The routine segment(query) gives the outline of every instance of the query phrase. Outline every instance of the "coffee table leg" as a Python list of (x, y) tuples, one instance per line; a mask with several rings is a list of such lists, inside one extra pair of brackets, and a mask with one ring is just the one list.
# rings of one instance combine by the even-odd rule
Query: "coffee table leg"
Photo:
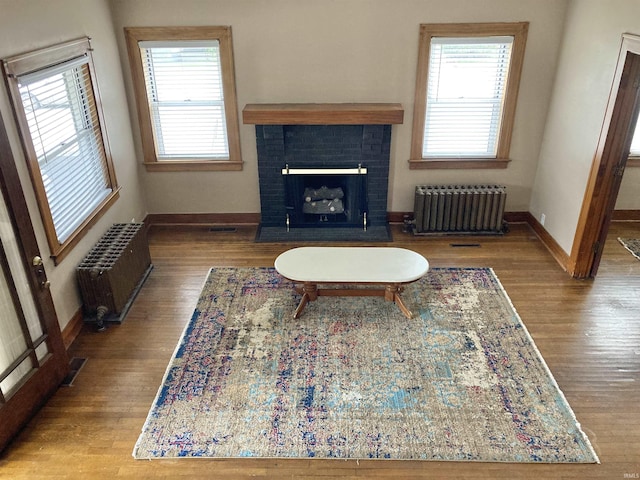
[(406, 317), (410, 319), (413, 318), (413, 313), (407, 308), (402, 299), (399, 293), (398, 292), (395, 296), (395, 303), (400, 309)]
[(308, 296), (308, 300), (310, 301), (314, 301), (318, 298), (318, 293), (317, 284), (311, 283), (304, 283), (303, 288), (303, 292), (307, 294)]
[(294, 319), (299, 318), (303, 310), (308, 302), (308, 294), (304, 293), (298, 306), (293, 316)]
[(302, 289), (303, 295), (299, 304), (294, 314), (294, 318), (299, 318), (306, 305), (310, 301), (315, 301), (318, 295), (317, 286), (316, 284), (309, 283), (305, 283)]
[(402, 288), (402, 286), (391, 284), (385, 286), (385, 300), (389, 301), (393, 301), (407, 318), (411, 319), (413, 316), (412, 312), (407, 308), (402, 299), (400, 295)]

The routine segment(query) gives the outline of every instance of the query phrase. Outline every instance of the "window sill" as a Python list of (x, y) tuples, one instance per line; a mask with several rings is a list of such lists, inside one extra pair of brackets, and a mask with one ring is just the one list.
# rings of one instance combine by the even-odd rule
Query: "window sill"
[(506, 169), (511, 159), (463, 159), (439, 158), (437, 159), (427, 159), (409, 160), (409, 168), (412, 169)]
[(640, 167), (640, 157), (638, 156), (629, 156), (626, 165), (626, 167)]
[(243, 168), (243, 161), (232, 161), (224, 160), (222, 161), (169, 161), (147, 162), (144, 163), (146, 170), (152, 172), (167, 172), (190, 171), (241, 171)]

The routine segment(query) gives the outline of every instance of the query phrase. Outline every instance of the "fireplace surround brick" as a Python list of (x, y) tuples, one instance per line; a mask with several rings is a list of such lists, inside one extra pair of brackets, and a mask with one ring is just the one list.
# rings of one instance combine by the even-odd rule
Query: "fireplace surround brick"
[(284, 180), (281, 171), (288, 164), (290, 168), (353, 168), (360, 164), (368, 169), (368, 214), (367, 219), (369, 225), (386, 225), (391, 133), (391, 125), (255, 125), (256, 137), (261, 208), (261, 225), (266, 226), (283, 225), (285, 221)]

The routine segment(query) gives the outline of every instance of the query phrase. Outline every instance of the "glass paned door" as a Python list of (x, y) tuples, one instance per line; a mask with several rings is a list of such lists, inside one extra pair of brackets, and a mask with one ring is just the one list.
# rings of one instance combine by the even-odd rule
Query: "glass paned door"
[(24, 381), (46, 356), (48, 351), (44, 333), (22, 261), (22, 256), (16, 236), (11, 223), (4, 196), (2, 194), (0, 201), (0, 272), (0, 396), (6, 401), (20, 384)]
[(0, 452), (4, 449), (43, 404), (56, 390), (69, 370), (67, 353), (65, 348), (34, 231), (3, 120), (0, 114)]

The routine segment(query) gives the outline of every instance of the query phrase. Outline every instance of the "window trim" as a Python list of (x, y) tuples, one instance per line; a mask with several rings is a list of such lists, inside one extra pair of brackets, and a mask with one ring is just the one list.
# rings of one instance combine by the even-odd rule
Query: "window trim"
[[(409, 164), (411, 169), (506, 168), (510, 162), (509, 154), (519, 88), (529, 22), (515, 22), (513, 23), (463, 23), (441, 24), (420, 24), (419, 46), (415, 93), (411, 148)], [(426, 158), (422, 156), (426, 109), (427, 86), (431, 41), (431, 37), (488, 37), (491, 36), (514, 36), (508, 82), (505, 94), (502, 123), (498, 139), (497, 158), (444, 158), (430, 157)]]
[[(148, 171), (201, 171), (205, 170), (224, 171), (240, 171), (243, 165), (240, 148), (239, 125), (231, 30), (231, 26), (205, 26), (201, 27), (125, 27), (124, 29), (136, 103), (143, 153), (143, 163)], [(227, 138), (229, 149), (229, 159), (195, 160), (190, 159), (180, 160), (159, 160), (157, 156), (150, 109), (148, 105), (141, 51), (137, 42), (146, 41), (168, 41), (171, 40), (219, 40), (225, 111), (227, 126)]]
[[(115, 202), (119, 197), (120, 188), (118, 185), (113, 164), (102, 110), (100, 96), (94, 69), (90, 40), (87, 36), (19, 55), (3, 59), (2, 66), (5, 82), (9, 91), (21, 141), (30, 176), (51, 254), (55, 265), (59, 264)], [(97, 114), (98, 124), (94, 127), (104, 150), (108, 185), (111, 189), (111, 193), (99, 203), (96, 207), (63, 243), (59, 242), (53, 221), (36, 152), (31, 135), (18, 84), (18, 77), (39, 70), (43, 70), (81, 56), (86, 56), (88, 60), (89, 82), (87, 86)]]

